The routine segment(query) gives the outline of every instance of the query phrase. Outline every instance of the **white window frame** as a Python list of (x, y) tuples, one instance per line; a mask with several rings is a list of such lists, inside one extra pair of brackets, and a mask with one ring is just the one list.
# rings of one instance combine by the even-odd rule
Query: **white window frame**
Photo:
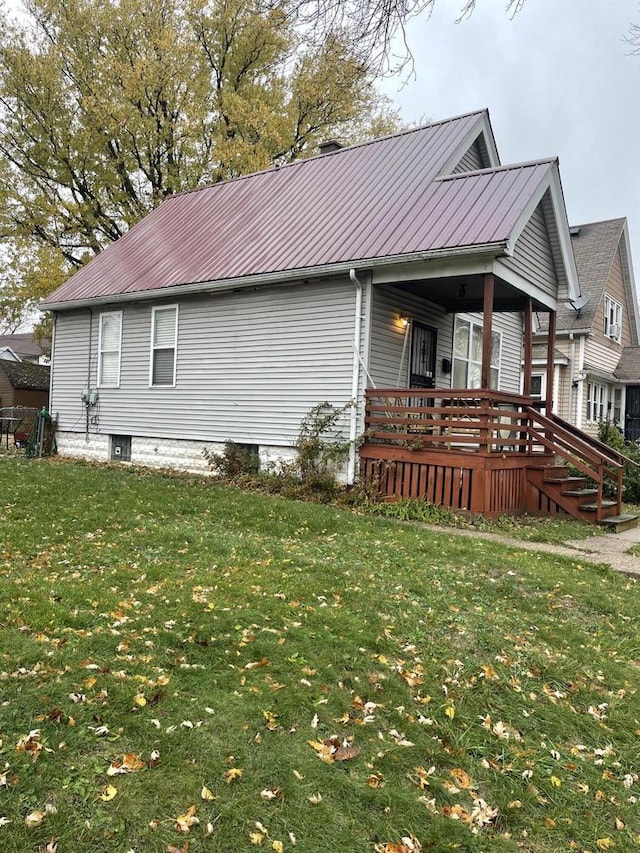
[[(150, 347), (149, 380), (149, 387), (154, 388), (170, 388), (176, 386), (177, 364), (178, 327), (179, 313), (179, 308), (178, 304), (154, 306), (152, 309)], [(155, 346), (156, 318), (157, 312), (166, 312), (172, 309), (175, 313), (175, 323), (173, 347), (174, 357), (172, 382), (164, 384), (154, 383), (153, 378), (154, 358), (156, 350), (168, 349), (168, 346)]]
[[(100, 312), (99, 319), (98, 361), (98, 367), (97, 386), (100, 388), (119, 388), (120, 384), (122, 344), (123, 311)], [(103, 380), (103, 355), (108, 352), (114, 353), (116, 350), (103, 350), (103, 325), (104, 319), (118, 317), (119, 332), (117, 352), (118, 356), (117, 379), (115, 383), (105, 383)]]
[(587, 409), (586, 420), (590, 423), (598, 423), (606, 419), (607, 411), (608, 393), (607, 386), (601, 383), (590, 381), (587, 384)]
[(621, 343), (622, 321), (622, 304), (605, 293), (604, 308), (604, 335), (617, 343)]
[[(475, 330), (483, 334), (483, 325), (477, 321), (456, 317), (454, 327), (452, 361), (452, 373), (451, 382), (453, 388), (456, 362), (466, 363), (466, 384), (461, 387), (470, 388), (480, 387), (480, 385), (475, 386), (470, 384), (469, 375), (471, 365), (479, 366), (481, 374), (482, 366), (481, 362), (472, 358), (473, 334)], [(495, 390), (500, 389), (501, 372), (502, 333), (492, 329), (492, 347), (490, 373), (495, 372), (495, 386), (490, 386)], [(456, 333), (462, 324), (466, 324), (469, 328), (468, 345), (466, 359), (456, 355)], [(496, 353), (493, 345), (494, 337), (497, 342)]]
[(531, 375), (532, 384), (534, 378), (540, 378), (540, 394), (534, 394), (532, 390), (530, 394), (532, 399), (542, 403), (546, 398), (546, 387), (547, 383), (546, 370), (542, 371), (533, 369)]

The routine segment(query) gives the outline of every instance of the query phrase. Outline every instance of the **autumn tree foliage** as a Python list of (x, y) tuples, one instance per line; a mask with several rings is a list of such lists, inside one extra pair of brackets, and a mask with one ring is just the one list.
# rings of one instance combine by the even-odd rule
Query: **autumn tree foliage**
[(126, 231), (167, 195), (309, 155), (321, 140), (335, 136), (350, 141), (393, 129), (395, 118), (375, 89), (377, 68), (363, 22), (321, 16), (293, 0), (26, 0), (25, 12), (11, 22), (5, 14), (0, 30), (0, 227), (2, 274), (0, 289), (0, 325), (14, 329), (26, 313), (73, 271)]

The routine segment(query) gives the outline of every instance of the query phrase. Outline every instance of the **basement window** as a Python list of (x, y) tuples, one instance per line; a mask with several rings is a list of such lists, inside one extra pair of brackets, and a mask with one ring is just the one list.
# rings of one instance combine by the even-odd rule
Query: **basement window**
[(127, 462), (131, 462), (131, 436), (111, 435), (110, 438), (110, 457), (111, 461)]

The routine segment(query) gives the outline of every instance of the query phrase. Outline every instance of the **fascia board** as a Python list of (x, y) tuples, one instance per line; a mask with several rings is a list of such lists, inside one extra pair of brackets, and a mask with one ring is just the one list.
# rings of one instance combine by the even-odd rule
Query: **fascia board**
[(510, 255), (514, 251), (516, 243), (543, 197), (545, 192), (549, 191), (559, 236), (561, 254), (568, 285), (568, 297), (574, 299), (580, 294), (579, 281), (572, 248), (569, 227), (559, 173), (558, 160), (551, 161), (549, 170), (545, 175), (525, 206), (512, 231), (508, 244)]
[(622, 241), (631, 294), (631, 302), (634, 318), (634, 322), (636, 334), (636, 340), (640, 345), (640, 318), (638, 310), (639, 303), (637, 289), (634, 274), (631, 254), (629, 249), (630, 245), (628, 223), (625, 217), (622, 234), (623, 239)]
[(490, 160), (490, 167), (496, 167), (500, 166), (500, 161), (487, 110), (485, 110), (478, 118), (472, 127), (461, 141), (440, 171), (439, 176), (446, 176), (451, 174), (453, 170), (473, 143), (482, 135), (484, 138)]
[(42, 311), (57, 311), (111, 304), (148, 301), (158, 299), (171, 299), (203, 293), (218, 293), (241, 289), (280, 285), (300, 284), (315, 279), (348, 275), (351, 269), (359, 271), (392, 266), (402, 268), (405, 264), (489, 255), (493, 257), (504, 253), (505, 243), (495, 243), (410, 253), (405, 255), (367, 258), (309, 268), (303, 268), (235, 278), (177, 285), (149, 290), (139, 290), (123, 293), (58, 302), (43, 302), (37, 307)]

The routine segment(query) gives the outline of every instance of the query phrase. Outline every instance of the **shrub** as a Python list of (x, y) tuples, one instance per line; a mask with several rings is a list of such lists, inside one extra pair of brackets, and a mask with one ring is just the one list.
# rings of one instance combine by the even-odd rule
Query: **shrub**
[(260, 468), (260, 463), (257, 445), (243, 445), (229, 440), (224, 443), (224, 451), (220, 454), (214, 453), (205, 448), (203, 452), (210, 466), (217, 474), (225, 479), (232, 480), (244, 475), (257, 474)]
[(601, 421), (598, 427), (598, 439), (608, 446), (622, 454), (630, 461), (625, 463), (623, 483), (623, 499), (627, 502), (640, 503), (640, 444), (634, 441), (625, 440), (622, 432), (618, 427), (606, 421)]

